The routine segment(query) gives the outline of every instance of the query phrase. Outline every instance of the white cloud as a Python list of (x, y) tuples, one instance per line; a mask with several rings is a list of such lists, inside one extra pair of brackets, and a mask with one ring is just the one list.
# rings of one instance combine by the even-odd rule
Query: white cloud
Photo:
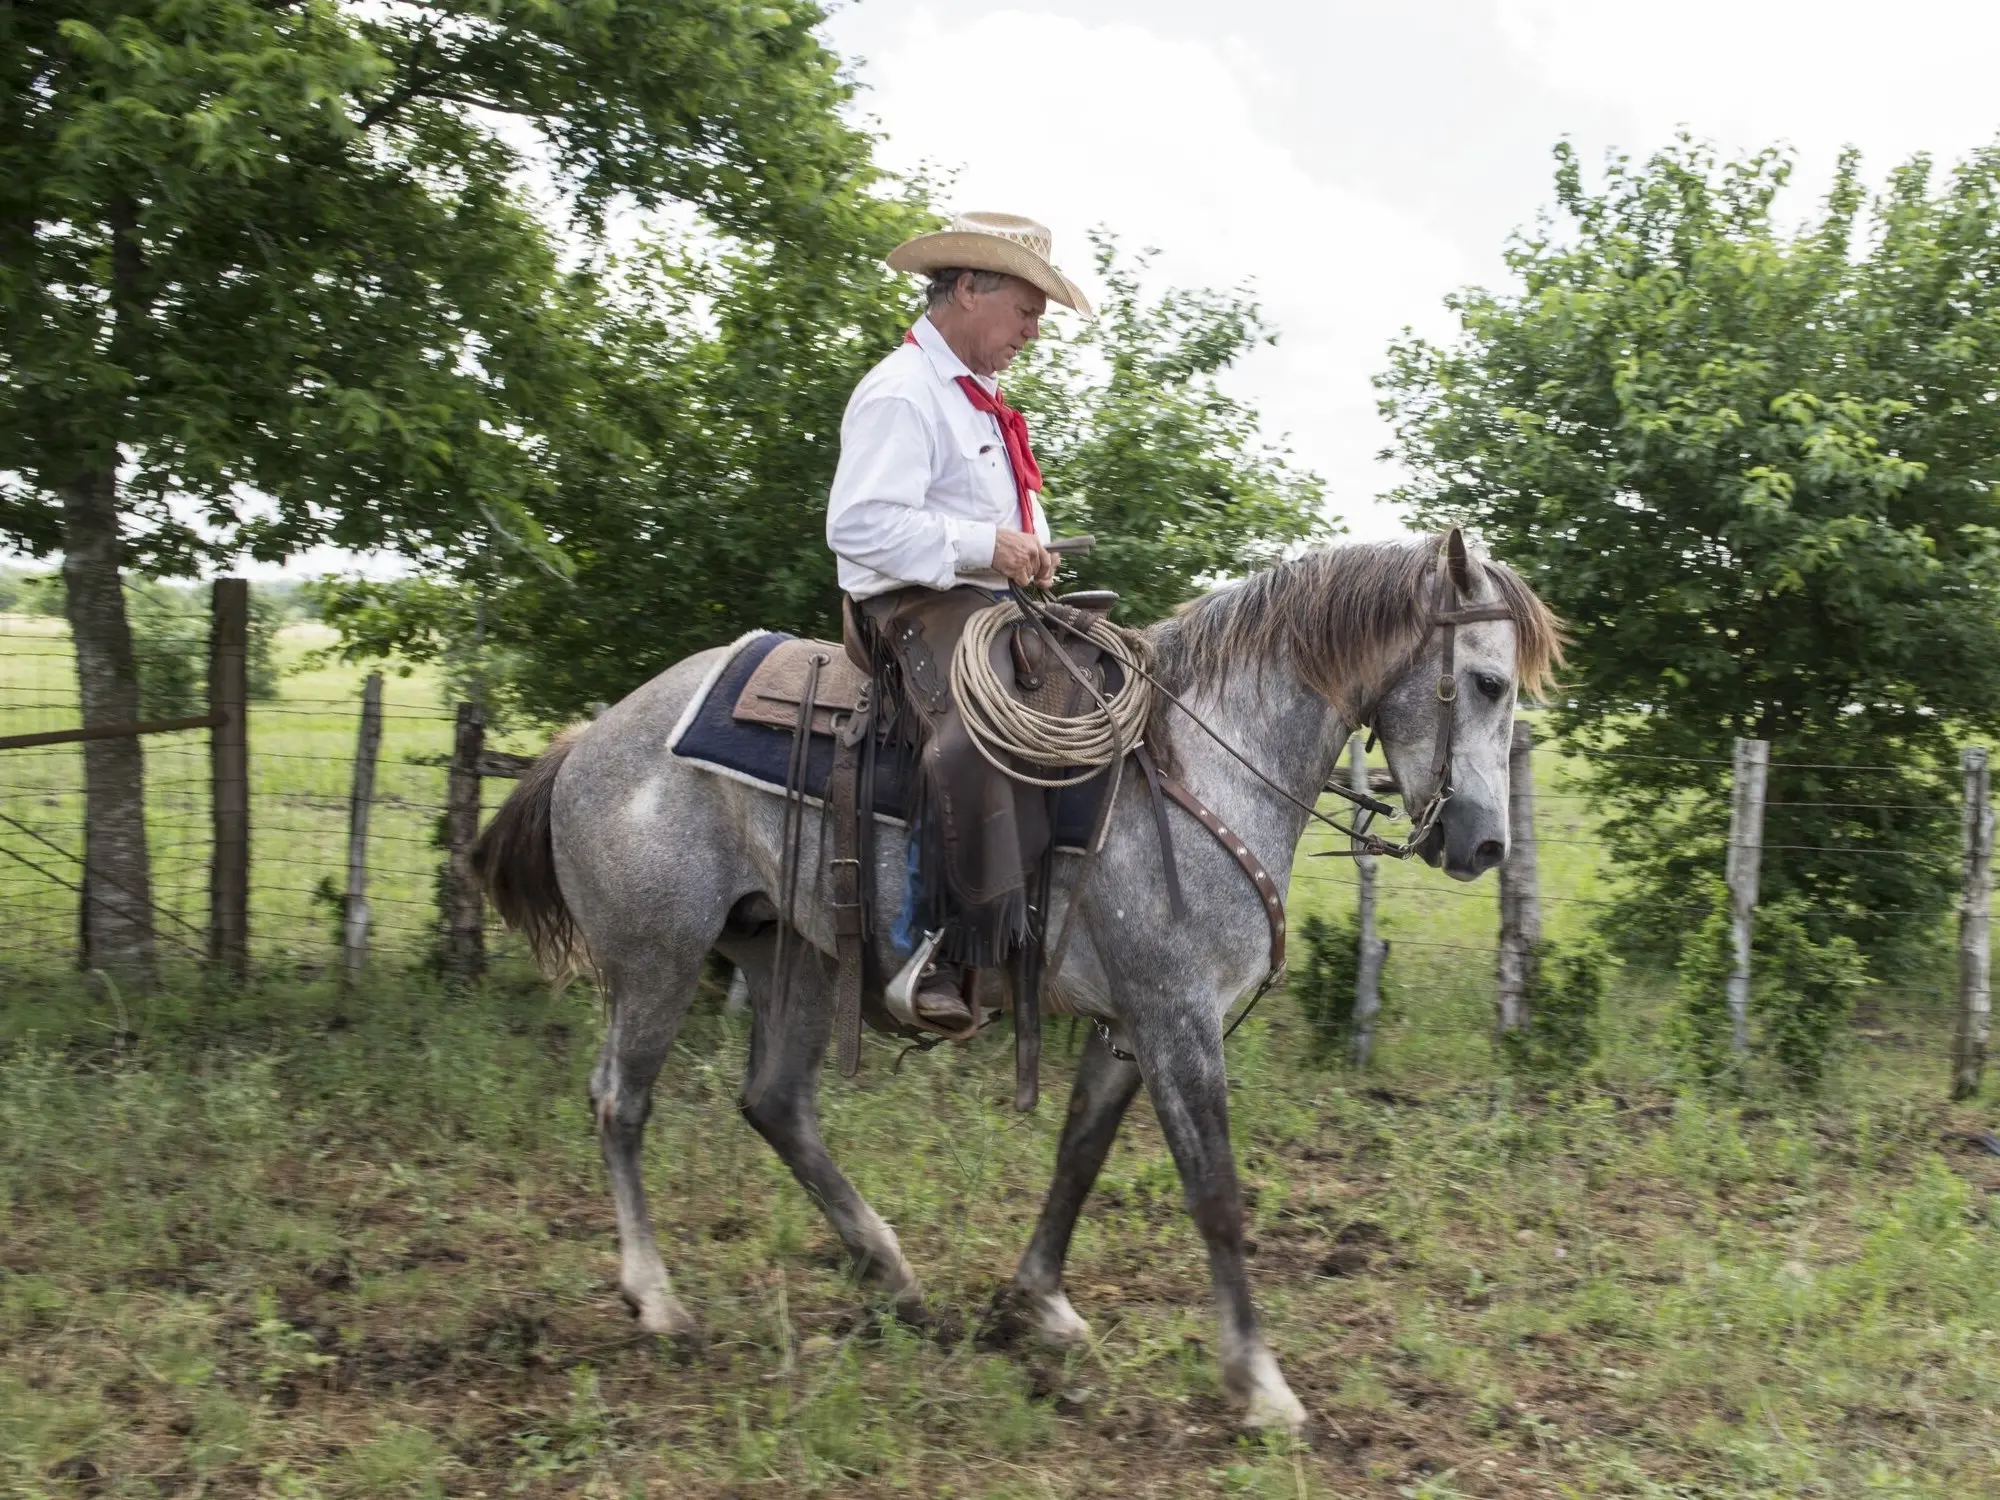
[(1601, 0), (1495, 0), (1501, 26), (1512, 47), (1554, 90), (1620, 111), (1631, 132), (1616, 144), (1639, 151), (1662, 143), (1679, 127), (1738, 150), (1785, 142), (1800, 151), (1803, 184), (1821, 191), (1842, 146), (1859, 146), (1871, 179), (1920, 150), (1951, 160), (1993, 140), (2000, 123), (1992, 66), (2000, 51), (2000, 5), (1966, 0), (1824, 0), (1816, 4), (1681, 0), (1674, 4), (1608, 4)]
[(1051, 224), (1064, 268), (1090, 288), (1086, 230), (1109, 225), (1129, 248), (1159, 246), (1158, 280), (1183, 285), (1231, 286), (1251, 280), (1282, 342), (1249, 358), (1233, 388), (1259, 406), (1271, 436), (1287, 434), (1300, 459), (1328, 478), (1333, 508), (1363, 537), (1397, 531), (1394, 515), (1371, 498), (1394, 479), (1374, 458), (1385, 439), (1368, 379), (1384, 365), (1387, 343), (1407, 321), (1442, 332), (1441, 296), (1472, 274), (1455, 248), (1400, 210), (1345, 189), (1260, 130), (1252, 98), (1280, 74), (1239, 38), (1220, 46), (1168, 38), (1134, 24), (1093, 24), (1045, 13), (1001, 12), (970, 18), (920, 8), (858, 71), (869, 88), (861, 103), (889, 135), (883, 154), (889, 165), (963, 167), (951, 195), (954, 206), (1028, 213)]

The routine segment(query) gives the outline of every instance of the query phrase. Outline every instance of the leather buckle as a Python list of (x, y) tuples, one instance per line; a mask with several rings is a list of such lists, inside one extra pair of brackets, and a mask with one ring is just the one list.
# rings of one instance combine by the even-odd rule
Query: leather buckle
[(838, 745), (850, 748), (859, 744), (866, 737), (872, 716), (869, 687), (863, 687), (860, 692), (856, 709), (850, 713), (836, 717), (832, 727)]

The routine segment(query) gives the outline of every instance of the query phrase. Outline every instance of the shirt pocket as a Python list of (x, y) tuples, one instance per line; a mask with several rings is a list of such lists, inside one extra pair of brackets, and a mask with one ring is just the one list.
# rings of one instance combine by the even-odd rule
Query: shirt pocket
[(978, 519), (990, 520), (1009, 528), (1019, 527), (1019, 512), (1011, 466), (998, 435), (978, 436), (960, 436), (957, 446), (969, 501), (976, 509)]

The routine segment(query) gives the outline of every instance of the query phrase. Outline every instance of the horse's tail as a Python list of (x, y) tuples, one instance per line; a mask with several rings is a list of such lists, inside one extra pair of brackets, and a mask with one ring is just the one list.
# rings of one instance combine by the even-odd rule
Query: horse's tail
[(558, 881), (553, 852), (551, 809), (556, 778), (583, 725), (562, 731), (519, 778), (514, 789), (474, 845), (471, 856), (472, 870), (508, 927), (525, 933), (539, 968), (552, 979), (589, 967), (588, 955)]

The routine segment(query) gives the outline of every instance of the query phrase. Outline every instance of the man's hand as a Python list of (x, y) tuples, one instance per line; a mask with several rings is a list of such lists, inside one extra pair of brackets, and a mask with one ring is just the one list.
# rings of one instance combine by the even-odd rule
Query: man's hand
[(1057, 555), (1047, 550), (1034, 535), (1015, 530), (1001, 529), (996, 531), (992, 567), (1015, 584), (1048, 587), (1053, 583), (1059, 559)]

